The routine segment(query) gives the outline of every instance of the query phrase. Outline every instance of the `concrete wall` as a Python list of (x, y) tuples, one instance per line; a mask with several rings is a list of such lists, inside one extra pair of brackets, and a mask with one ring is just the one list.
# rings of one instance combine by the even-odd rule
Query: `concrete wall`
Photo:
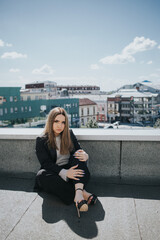
[[(123, 133), (122, 131), (118, 132), (118, 130), (107, 132), (106, 137), (101, 130), (85, 132), (77, 129), (74, 131), (81, 144), (82, 148), (89, 154), (89, 167), (93, 180), (93, 178), (102, 177), (111, 182), (133, 182), (140, 181), (144, 183), (154, 183), (152, 182), (160, 183), (160, 130), (147, 132), (140, 135), (132, 134), (127, 132)], [(14, 129), (7, 134), (4, 130), (0, 132), (0, 174), (4, 174), (8, 173), (10, 175), (18, 174), (24, 177), (30, 177), (35, 175), (40, 166), (35, 153), (35, 138), (43, 131), (37, 129), (31, 132), (31, 130), (16, 130)]]

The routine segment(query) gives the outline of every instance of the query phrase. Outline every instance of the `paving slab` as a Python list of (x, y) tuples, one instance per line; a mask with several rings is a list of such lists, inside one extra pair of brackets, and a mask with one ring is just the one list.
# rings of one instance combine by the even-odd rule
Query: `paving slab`
[(142, 239), (160, 240), (160, 201), (158, 200), (153, 200), (137, 199), (139, 200), (135, 200), (135, 204), (137, 215), (137, 219), (138, 221), (141, 238)]
[(60, 240), (60, 239), (71, 240), (87, 239), (104, 240), (159, 240), (160, 232), (160, 220), (159, 216), (160, 210), (160, 186), (137, 186), (129, 185), (107, 184), (105, 182), (91, 182), (88, 187), (92, 193), (93, 189), (98, 196), (97, 205), (89, 207), (89, 212), (81, 214), (81, 218), (79, 220), (74, 204), (67, 206), (62, 203), (58, 198), (42, 192), (38, 194), (33, 192), (32, 189), (34, 181), (29, 179), (0, 178), (0, 199), (1, 203), (0, 214), (0, 240), (15, 240), (19, 239), (30, 240), (38, 240), (51, 239)]
[[(27, 210), (36, 198), (38, 194), (31, 192), (27, 192), (28, 187), (28, 181), (22, 180), (21, 178), (21, 181), (16, 179), (3, 179), (5, 180), (0, 179), (0, 189), (1, 187), (0, 194), (0, 239), (6, 239), (10, 234), (19, 222)], [(20, 187), (21, 183), (23, 187), (24, 190), (24, 186), (26, 183), (26, 192), (24, 191), (20, 191)], [(14, 191), (14, 186), (18, 188), (15, 189), (19, 189), (19, 190)], [(9, 189), (11, 190), (6, 190), (4, 189), (5, 187)]]

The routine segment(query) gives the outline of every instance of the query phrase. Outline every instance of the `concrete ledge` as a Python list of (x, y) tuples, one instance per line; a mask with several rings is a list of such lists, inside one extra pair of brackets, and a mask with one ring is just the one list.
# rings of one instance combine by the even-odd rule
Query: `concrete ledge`
[[(89, 155), (89, 168), (93, 178), (104, 178), (110, 182), (136, 183), (139, 182), (147, 184), (157, 183), (160, 184), (160, 163), (159, 159), (160, 153), (160, 130), (120, 130), (116, 129), (112, 130), (94, 129), (73, 129), (73, 130), (80, 142), (82, 147)], [(22, 177), (33, 177), (39, 168), (40, 166), (35, 153), (35, 138), (42, 133), (43, 129), (0, 129), (0, 174), (18, 175)]]
[[(160, 141), (160, 129), (147, 129), (143, 128), (145, 129), (130, 129), (132, 130), (126, 129), (77, 129), (73, 129), (73, 131), (79, 140), (87, 141), (89, 140), (94, 141), (103, 141), (101, 140), (110, 141)], [(23, 140), (30, 139), (34, 139), (43, 132), (43, 128), (25, 128), (21, 129), (17, 128), (0, 128), (0, 139), (25, 139)]]

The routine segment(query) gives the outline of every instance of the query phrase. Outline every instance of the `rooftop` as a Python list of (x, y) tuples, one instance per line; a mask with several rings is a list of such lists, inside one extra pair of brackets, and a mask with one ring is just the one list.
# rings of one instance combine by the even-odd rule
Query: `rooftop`
[(83, 98), (85, 99), (79, 99), (79, 106), (90, 105), (96, 105), (96, 103), (91, 100), (87, 98)]
[(59, 240), (63, 239), (68, 240), (80, 240), (84, 239), (107, 240), (105, 239), (114, 240), (158, 240), (160, 235), (160, 206), (159, 202), (160, 198), (160, 186), (121, 185), (115, 184), (109, 184), (104, 182), (89, 183), (88, 188), (98, 196), (98, 200), (95, 206), (90, 206), (88, 213), (82, 213), (79, 220), (74, 204), (67, 206), (65, 205), (55, 197), (44, 193), (34, 193), (33, 190), (34, 179), (4, 178), (0, 178), (0, 200), (1, 204), (0, 213), (0, 230), (1, 240), (11, 240), (16, 239), (35, 240), (54, 239)]
[[(42, 133), (43, 129), (5, 129), (0, 129), (0, 201), (1, 205), (0, 210), (0, 240), (15, 240), (19, 239), (30, 240), (38, 240), (51, 239), (59, 240), (63, 239), (68, 240), (80, 240), (84, 239), (107, 240), (158, 240), (160, 235), (160, 163), (159, 159), (160, 149), (160, 129), (144, 130), (132, 130), (112, 129), (108, 130), (96, 129), (73, 129), (83, 148), (86, 149), (90, 157), (89, 162), (89, 167), (92, 178), (87, 186), (87, 190), (94, 193), (98, 196), (98, 200), (95, 206), (89, 206), (89, 212), (81, 214), (81, 218), (79, 220), (74, 204), (67, 206), (54, 196), (43, 192), (37, 193), (33, 191), (35, 172), (40, 168), (35, 154), (35, 138)], [(141, 181), (137, 180), (141, 176)], [(33, 174), (28, 174), (32, 171)]]

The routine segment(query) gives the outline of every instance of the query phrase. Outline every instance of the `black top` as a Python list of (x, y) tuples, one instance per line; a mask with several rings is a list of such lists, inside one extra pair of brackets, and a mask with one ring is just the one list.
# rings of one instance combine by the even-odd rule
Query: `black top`
[[(55, 148), (48, 148), (47, 139), (48, 141), (47, 137), (43, 136), (41, 137), (37, 137), (36, 142), (36, 154), (40, 163), (41, 167), (41, 169), (44, 169), (50, 172), (56, 172), (58, 175), (63, 168), (63, 166), (59, 166), (56, 164), (57, 156), (57, 152)], [(70, 153), (70, 155), (73, 155), (76, 150), (81, 149), (80, 145), (77, 140), (77, 139), (74, 134), (72, 130), (70, 130), (71, 139), (73, 143), (74, 148), (73, 149)]]

